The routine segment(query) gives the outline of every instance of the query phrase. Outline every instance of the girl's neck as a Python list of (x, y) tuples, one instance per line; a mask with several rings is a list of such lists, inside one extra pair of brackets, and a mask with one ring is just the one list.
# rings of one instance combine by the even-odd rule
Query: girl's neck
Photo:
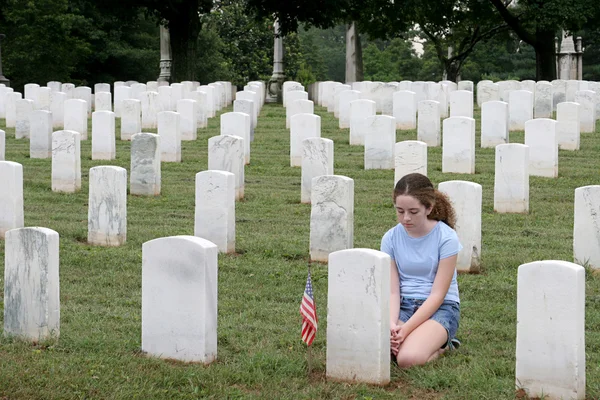
[(427, 219), (427, 221), (423, 226), (423, 228), (419, 231), (407, 232), (407, 233), (410, 237), (417, 238), (425, 236), (429, 233), (434, 229), (438, 222), (437, 220), (429, 219)]

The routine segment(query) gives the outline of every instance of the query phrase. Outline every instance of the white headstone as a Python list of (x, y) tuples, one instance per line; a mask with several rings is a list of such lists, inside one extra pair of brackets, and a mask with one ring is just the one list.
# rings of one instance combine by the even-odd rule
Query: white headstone
[(238, 92), (237, 91), (235, 100), (249, 100), (254, 102), (253, 124), (253, 127), (256, 128), (257, 124), (258, 111), (259, 107), (256, 98), (256, 94), (255, 92), (251, 92), (245, 91), (247, 92)]
[(450, 95), (450, 117), (466, 117), (473, 118), (473, 92), (464, 90), (453, 91)]
[(516, 363), (516, 385), (525, 391), (527, 396), (552, 399), (585, 399), (586, 375), (585, 328), (585, 269), (578, 265), (563, 261), (538, 261), (518, 266), (517, 292)]
[(233, 111), (236, 112), (244, 113), (250, 116), (251, 121), (250, 134), (250, 141), (254, 141), (254, 125), (253, 118), (255, 105), (254, 101), (250, 100), (234, 100), (233, 103)]
[(6, 139), (6, 135), (4, 130), (0, 130), (0, 161), (4, 161), (5, 159), (5, 153)]
[(76, 87), (73, 91), (73, 99), (79, 99), (85, 101), (87, 109), (86, 110), (87, 114), (91, 114), (92, 106), (92, 90), (90, 87), (84, 86), (79, 86), (81, 87)]
[(497, 83), (488, 82), (490, 83), (482, 83), (481, 86), (478, 86), (478, 94), (477, 92), (478, 103), (480, 106), (489, 101), (500, 101), (499, 86)]
[(124, 99), (121, 103), (121, 140), (125, 140), (129, 141), (134, 134), (140, 133), (142, 129), (141, 124), (141, 100), (131, 98), (129, 99)]
[(115, 120), (115, 114), (110, 111), (95, 111), (92, 115), (92, 160), (114, 160), (116, 157)]
[(47, 82), (46, 86), (51, 89), (52, 92), (57, 92), (61, 91), (61, 82), (57, 81), (50, 81), (48, 82)]
[(35, 83), (29, 83), (24, 85), (23, 99), (27, 99), (32, 101), (34, 105), (34, 109), (37, 109), (39, 98), (39, 93), (40, 85), (39, 85)]
[(313, 137), (302, 140), (302, 147), (303, 151), (301, 169), (301, 203), (311, 203), (312, 182), (313, 178), (322, 175), (333, 175), (334, 155), (334, 146), (332, 140), (318, 137)]
[(600, 229), (600, 185), (591, 185), (582, 187), (575, 188), (574, 217), (573, 246), (574, 262), (581, 265), (588, 266), (596, 270), (600, 269), (600, 241), (599, 237)]
[(305, 139), (315, 137), (321, 137), (321, 117), (317, 115), (303, 113), (294, 115), (291, 119), (290, 142), (290, 166), (295, 167), (300, 167), (302, 164), (303, 144), (302, 143)]
[(215, 360), (217, 355), (217, 286), (218, 278), (217, 247), (207, 240), (191, 236), (174, 236), (156, 239), (143, 243), (142, 251), (142, 350), (151, 356), (188, 362), (196, 362), (209, 363)]
[(136, 99), (141, 101), (141, 94), (146, 91), (147, 91), (147, 88), (145, 84), (139, 83), (135, 83), (131, 85), (130, 99)]
[(552, 91), (553, 95), (553, 110), (556, 110), (559, 103), (566, 101), (566, 86), (567, 80), (553, 80), (551, 83), (553, 87)]
[(52, 92), (50, 88), (46, 87), (41, 87), (39, 88), (38, 99), (36, 109), (48, 111), (50, 111), (50, 108)]
[(161, 166), (160, 139), (159, 135), (150, 133), (138, 133), (132, 136), (131, 151), (130, 188), (130, 194), (136, 195), (153, 196), (159, 195), (161, 191)]
[(524, 130), (525, 123), (533, 118), (533, 93), (523, 90), (515, 90), (510, 92), (509, 97), (509, 131), (520, 131)]
[(126, 99), (132, 99), (131, 88), (127, 86), (119, 86), (115, 88), (114, 103), (114, 110), (116, 117), (121, 118), (122, 102)]
[(181, 140), (189, 141), (197, 139), (197, 109), (198, 105), (195, 100), (187, 99), (182, 99), (177, 102), (177, 111), (180, 115), (180, 120)]
[(157, 129), (157, 114), (159, 111), (158, 94), (157, 92), (145, 91), (140, 94), (141, 105), (142, 125), (142, 129)]
[(581, 82), (577, 80), (570, 80), (566, 81), (566, 90), (565, 101), (570, 102), (574, 102), (575, 98), (576, 92), (581, 90), (580, 87)]
[(16, 105), (17, 101), (22, 99), (22, 94), (18, 92), (9, 92), (6, 97), (5, 112), (6, 113), (5, 117), (5, 124), (6, 128), (16, 128), (16, 117), (17, 119), (16, 110)]
[(46, 339), (58, 338), (60, 334), (60, 296), (59, 273), (59, 236), (57, 232), (47, 228), (36, 227), (15, 229), (6, 233), (6, 241), (4, 295), (4, 334), (8, 336), (14, 336), (36, 342)]
[(572, 102), (564, 102), (557, 105), (556, 124), (556, 133), (559, 149), (568, 150), (579, 150), (580, 144), (580, 104)]
[(437, 101), (429, 100), (418, 102), (417, 139), (432, 147), (439, 146), (441, 138), (440, 135), (440, 113), (439, 104)]
[(220, 134), (223, 135), (240, 136), (244, 141), (244, 164), (250, 164), (250, 138), (251, 118), (249, 114), (238, 112), (229, 112), (221, 114), (220, 121)]
[(51, 158), (52, 154), (52, 133), (53, 129), (52, 124), (52, 115), (50, 111), (40, 110), (30, 112), (30, 158)]
[(520, 90), (523, 90), (531, 92), (535, 99), (536, 91), (536, 81), (532, 80), (522, 80), (521, 83)]
[(534, 118), (551, 118), (553, 110), (553, 104), (552, 83), (545, 81), (541, 81), (536, 83), (535, 90), (535, 99), (534, 114)]
[(494, 192), (494, 211), (501, 213), (528, 213), (529, 209), (529, 147), (525, 145), (516, 143), (497, 145), (495, 149), (495, 169)]
[(287, 108), (292, 101), (299, 100), (308, 100), (308, 93), (304, 91), (298, 90), (293, 90), (295, 91), (291, 91), (287, 92), (286, 97), (285, 107)]
[(83, 100), (74, 98), (64, 101), (64, 129), (80, 133), (81, 140), (87, 140), (88, 136), (88, 110), (86, 102)]
[(427, 176), (427, 144), (421, 141), (407, 140), (395, 144), (395, 166), (394, 185), (404, 176), (411, 173), (418, 173)]
[(66, 94), (62, 92), (52, 92), (50, 109), (52, 116), (53, 124), (53, 128), (55, 129), (64, 127), (64, 104), (66, 100)]
[(71, 83), (62, 83), (60, 91), (65, 93), (66, 95), (66, 99), (72, 99), (74, 98), (73, 94), (74, 88), (75, 90), (75, 85)]
[(244, 198), (244, 183), (245, 179), (244, 174), (244, 140), (242, 137), (229, 135), (212, 136), (208, 141), (208, 169), (230, 172), (235, 175), (235, 199), (240, 200)]
[(158, 92), (158, 82), (156, 81), (147, 81), (146, 83), (146, 87), (147, 91), (156, 92)]
[(205, 128), (208, 126), (208, 114), (207, 110), (208, 108), (206, 103), (207, 101), (207, 94), (203, 92), (197, 91), (193, 91), (187, 96), (192, 100), (196, 101), (196, 119), (198, 129)]
[(350, 103), (361, 98), (361, 92), (354, 90), (348, 90), (340, 93), (339, 112), (339, 129), (345, 129), (350, 128), (350, 120), (351, 116)]
[(354, 203), (354, 180), (344, 176), (332, 175), (321, 175), (313, 178), (311, 192), (310, 241), (310, 259), (314, 261), (327, 262), (330, 253), (340, 250), (351, 249), (353, 245)]
[(457, 85), (458, 85), (457, 88), (459, 91), (462, 90), (473, 92), (474, 92), (473, 87), (474, 89), (474, 83), (471, 81), (466, 80), (464, 81), (459, 81)]
[(98, 166), (90, 169), (89, 174), (88, 228), (88, 243), (93, 245), (108, 246), (119, 246), (125, 244), (127, 233), (127, 171), (123, 168), (115, 166)]
[(412, 82), (411, 87), (412, 88), (408, 89), (416, 94), (416, 102), (418, 105), (418, 102), (423, 101), (428, 99), (428, 85), (430, 85), (426, 82), (420, 81), (415, 81), (417, 82)]
[(195, 216), (194, 235), (210, 241), (217, 245), (219, 251), (223, 253), (235, 253), (235, 175), (230, 172), (214, 170), (208, 170), (196, 173), (195, 194)]
[(475, 174), (475, 120), (468, 117), (451, 117), (443, 121), (443, 138), (442, 161), (442, 172), (447, 173), (454, 173)]
[(112, 96), (110, 92), (103, 91), (101, 92), (97, 92), (94, 96), (95, 100), (94, 105), (94, 111), (112, 111)]
[(290, 127), (290, 120), (294, 115), (302, 113), (310, 114), (314, 114), (314, 104), (312, 101), (299, 99), (300, 100), (293, 100), (289, 99), (288, 104), (286, 110), (286, 128), (289, 129)]
[(574, 98), (574, 102), (580, 104), (579, 112), (580, 120), (580, 132), (585, 133), (594, 133), (596, 126), (596, 93), (589, 90), (576, 91)]
[(443, 119), (448, 117), (448, 104), (447, 87), (439, 83), (430, 82), (428, 86), (428, 100), (438, 101), (440, 110), (440, 115)]
[(96, 83), (94, 86), (94, 92), (95, 94), (103, 92), (111, 93), (111, 88), (110, 84), (106, 83)]
[(369, 128), (369, 118), (376, 115), (376, 104), (374, 101), (366, 99), (362, 99), (360, 100), (355, 100), (350, 103), (350, 126), (349, 141), (350, 145), (364, 145), (365, 141), (365, 137)]
[(15, 138), (17, 139), (30, 138), (30, 116), (34, 109), (34, 101), (29, 99), (20, 99), (16, 100), (15, 107), (16, 112), (15, 129)]
[(81, 168), (80, 145), (80, 133), (73, 131), (63, 130), (52, 133), (52, 156), (51, 181), (52, 191), (59, 192), (75, 192), (81, 189)]
[(401, 90), (394, 93), (393, 96), (393, 115), (396, 120), (396, 128), (400, 130), (411, 130), (417, 127), (416, 120), (417, 112), (416, 93), (414, 92)]
[(215, 101), (215, 96), (216, 96), (214, 88), (210, 86), (201, 86), (196, 90), (201, 92), (206, 93), (206, 108), (207, 118), (212, 118), (216, 116)]
[(456, 266), (457, 271), (475, 273), (479, 272), (481, 268), (481, 235), (482, 201), (482, 186), (478, 183), (456, 180), (443, 182), (438, 185), (438, 189), (449, 197), (456, 214), (456, 220), (455, 229), (463, 248), (458, 254)]
[(481, 109), (481, 148), (493, 148), (500, 144), (504, 144), (509, 142), (508, 103), (500, 101), (489, 101), (482, 104)]
[(12, 93), (14, 91), (12, 88), (4, 87), (0, 87), (0, 119), (5, 119), (6, 117), (6, 102), (8, 94), (8, 93)]
[(177, 102), (182, 99), (184, 99), (183, 86), (181, 83), (173, 83), (170, 85), (171, 89), (171, 109), (172, 111), (176, 111), (177, 107)]
[(329, 257), (328, 274), (326, 377), (337, 380), (384, 385), (390, 382), (390, 270), (391, 258), (386, 254), (372, 249), (350, 249), (332, 253)]
[(161, 86), (157, 88), (158, 98), (158, 109), (161, 111), (174, 111), (172, 102), (171, 100), (172, 90), (171, 86)]
[(525, 145), (529, 146), (529, 172), (531, 176), (538, 176), (554, 178), (558, 176), (558, 144), (556, 132), (556, 121), (549, 119), (542, 118), (531, 120), (526, 122), (525, 127)]
[(0, 238), (4, 238), (7, 231), (17, 228), (22, 228), (24, 225), (24, 209), (23, 186), (23, 168), (21, 164), (10, 161), (0, 161), (0, 197)]
[(161, 162), (181, 162), (181, 142), (180, 117), (178, 113), (171, 111), (164, 111), (159, 113), (157, 119), (158, 129), (158, 133), (160, 137), (160, 142), (159, 142), (161, 158)]

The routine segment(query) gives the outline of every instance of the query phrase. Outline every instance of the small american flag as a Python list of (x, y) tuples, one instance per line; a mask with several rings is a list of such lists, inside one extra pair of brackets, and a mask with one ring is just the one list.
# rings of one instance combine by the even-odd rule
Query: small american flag
[(309, 270), (305, 289), (300, 308), (300, 313), (302, 316), (302, 341), (310, 346), (314, 340), (317, 329), (318, 320), (316, 310), (316, 305), (314, 301), (313, 290), (310, 271)]

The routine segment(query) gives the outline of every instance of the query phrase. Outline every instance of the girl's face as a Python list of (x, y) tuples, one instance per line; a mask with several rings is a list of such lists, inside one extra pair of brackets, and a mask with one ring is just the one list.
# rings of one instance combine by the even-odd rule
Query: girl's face
[(409, 195), (400, 195), (396, 197), (395, 204), (398, 222), (402, 224), (407, 231), (420, 232), (425, 228), (428, 218), (427, 218), (433, 207), (426, 208), (418, 199)]

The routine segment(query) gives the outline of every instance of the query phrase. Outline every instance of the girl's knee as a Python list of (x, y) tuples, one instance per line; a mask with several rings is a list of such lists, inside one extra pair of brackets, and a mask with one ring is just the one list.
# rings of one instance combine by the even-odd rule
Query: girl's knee
[(423, 365), (429, 360), (430, 356), (427, 355), (420, 352), (412, 351), (403, 351), (401, 350), (396, 357), (397, 361), (399, 367), (404, 368), (409, 368), (413, 366), (418, 366)]

